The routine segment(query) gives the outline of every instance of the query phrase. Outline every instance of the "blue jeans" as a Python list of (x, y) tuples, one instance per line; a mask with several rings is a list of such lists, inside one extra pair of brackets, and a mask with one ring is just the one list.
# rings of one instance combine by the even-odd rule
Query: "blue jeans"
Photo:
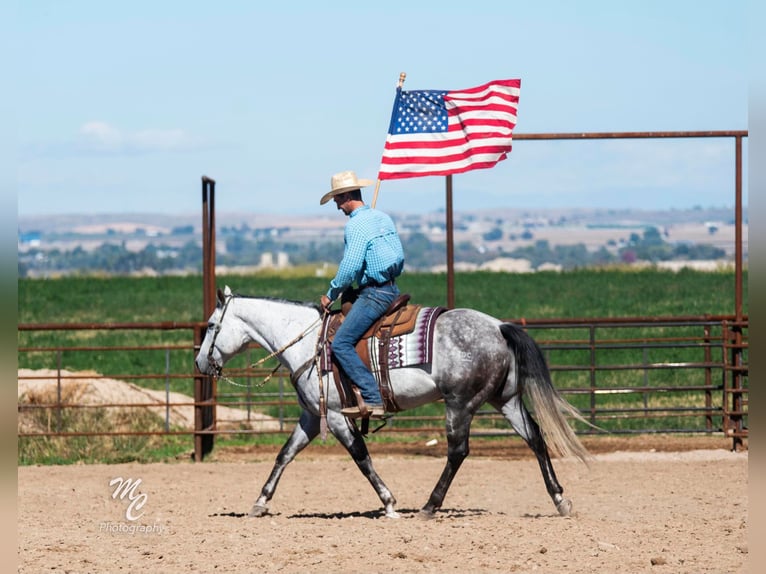
[(399, 290), (396, 284), (379, 287), (366, 287), (359, 292), (358, 296), (337, 332), (332, 343), (332, 353), (345, 373), (360, 390), (361, 395), (367, 405), (382, 405), (382, 400), (376, 379), (360, 358), (356, 351), (355, 346), (367, 329), (379, 319), (399, 294)]

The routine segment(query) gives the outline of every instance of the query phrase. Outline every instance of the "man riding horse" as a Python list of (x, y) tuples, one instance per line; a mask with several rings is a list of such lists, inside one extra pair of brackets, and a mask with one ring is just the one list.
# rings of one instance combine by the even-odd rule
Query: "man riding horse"
[(329, 289), (321, 298), (321, 306), (327, 310), (343, 292), (357, 284), (356, 300), (338, 330), (332, 343), (332, 353), (343, 372), (359, 389), (363, 402), (358, 406), (343, 408), (341, 412), (349, 418), (366, 417), (383, 418), (385, 410), (376, 379), (356, 352), (355, 346), (370, 326), (380, 319), (400, 293), (394, 281), (402, 273), (404, 262), (403, 249), (394, 223), (388, 215), (365, 204), (361, 195), (361, 188), (370, 185), (372, 181), (365, 179), (358, 179), (353, 171), (343, 171), (331, 177), (331, 190), (320, 199), (320, 206), (333, 199), (336, 205), (348, 218), (344, 232), (344, 254), (336, 275), (330, 283)]

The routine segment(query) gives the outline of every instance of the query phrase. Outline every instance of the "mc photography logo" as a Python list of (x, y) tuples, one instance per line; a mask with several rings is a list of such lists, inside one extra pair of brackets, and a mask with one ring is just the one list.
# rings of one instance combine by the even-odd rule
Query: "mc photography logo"
[(112, 490), (111, 498), (116, 501), (122, 502), (125, 508), (124, 513), (125, 521), (113, 522), (101, 522), (98, 531), (111, 533), (138, 534), (150, 534), (155, 533), (162, 534), (166, 526), (158, 523), (148, 524), (136, 522), (145, 515), (144, 507), (148, 501), (148, 495), (140, 490), (141, 478), (136, 479), (118, 477), (111, 479), (108, 483)]

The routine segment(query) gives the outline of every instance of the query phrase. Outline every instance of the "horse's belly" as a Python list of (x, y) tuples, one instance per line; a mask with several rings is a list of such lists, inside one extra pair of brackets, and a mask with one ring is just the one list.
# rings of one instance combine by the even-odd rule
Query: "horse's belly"
[(389, 375), (395, 398), (397, 403), (401, 409), (405, 410), (413, 408), (439, 400), (441, 398), (441, 394), (433, 379), (427, 371), (423, 369), (415, 367), (409, 367), (389, 370)]

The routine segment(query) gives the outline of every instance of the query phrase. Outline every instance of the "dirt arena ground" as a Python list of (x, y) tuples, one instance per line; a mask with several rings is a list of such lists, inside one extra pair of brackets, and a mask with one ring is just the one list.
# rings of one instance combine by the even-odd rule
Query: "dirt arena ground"
[[(572, 518), (559, 517), (547, 494), (535, 459), (519, 441), (498, 442), (475, 441), (436, 518), (426, 522), (417, 516), (444, 467), (444, 446), (370, 444), (376, 468), (398, 499), (399, 520), (385, 519), (376, 495), (346, 454), (335, 448), (312, 445), (289, 466), (271, 503), (271, 514), (262, 518), (246, 517), (272, 465), (276, 449), (217, 449), (203, 464), (183, 460), (159, 464), (87, 465), (18, 467), (18, 573), (183, 572), (391, 572), (684, 573), (748, 573), (748, 451), (731, 452), (729, 439), (653, 438), (584, 440), (596, 459), (588, 467), (571, 459), (554, 461), (558, 477), (575, 506)], [(142, 482), (123, 498), (114, 498), (110, 481), (119, 477)]]

